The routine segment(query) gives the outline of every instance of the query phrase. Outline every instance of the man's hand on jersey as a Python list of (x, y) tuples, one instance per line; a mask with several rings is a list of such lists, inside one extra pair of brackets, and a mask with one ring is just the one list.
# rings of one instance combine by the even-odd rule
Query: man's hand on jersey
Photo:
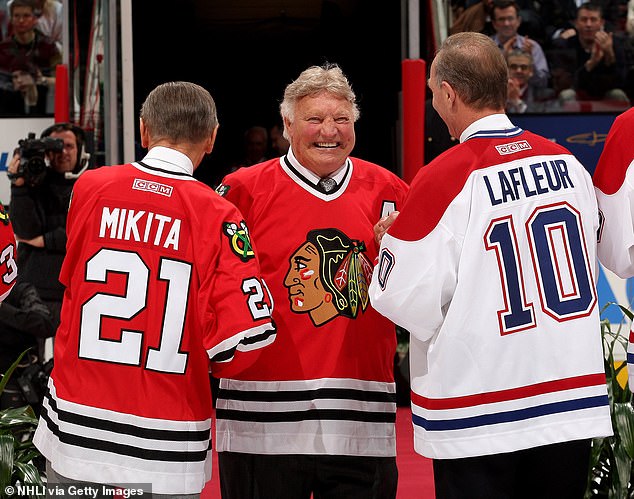
[(16, 235), (16, 241), (22, 243), (28, 244), (35, 247), (40, 248), (44, 248), (44, 237), (41, 235), (31, 239), (28, 239), (22, 238)]
[(389, 227), (393, 224), (399, 213), (398, 211), (394, 211), (387, 216), (382, 217), (377, 223), (374, 227), (375, 240), (379, 245), (383, 236), (387, 231)]

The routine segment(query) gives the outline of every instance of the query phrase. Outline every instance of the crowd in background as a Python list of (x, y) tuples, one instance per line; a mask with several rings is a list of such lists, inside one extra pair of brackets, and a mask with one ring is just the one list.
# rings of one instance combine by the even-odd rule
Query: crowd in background
[(589, 2), (574, 0), (557, 1), (549, 0), (457, 0), (452, 2), (452, 23), (449, 32), (476, 31), (491, 36), (505, 55), (509, 68), (509, 95), (507, 111), (516, 113), (533, 112), (616, 111), (626, 109), (634, 97), (634, 47), (632, 35), (634, 31), (634, 2), (626, 0), (600, 0)]

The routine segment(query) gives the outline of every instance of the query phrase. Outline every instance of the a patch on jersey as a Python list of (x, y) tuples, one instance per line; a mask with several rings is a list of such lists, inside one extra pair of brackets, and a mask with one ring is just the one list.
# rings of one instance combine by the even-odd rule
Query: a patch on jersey
[(512, 154), (523, 151), (532, 149), (531, 145), (525, 140), (494, 146), (500, 155), (507, 155)]
[(172, 186), (153, 181), (146, 180), (135, 178), (133, 182), (132, 190), (136, 190), (143, 191), (161, 195), (168, 197), (171, 197), (173, 190)]
[(5, 226), (9, 225), (10, 221), (9, 214), (4, 211), (4, 207), (0, 204), (0, 223), (4, 224)]
[(369, 297), (368, 290), (372, 276), (373, 265), (365, 254), (366, 246), (364, 242), (352, 239), (337, 229), (329, 228), (310, 231), (307, 235), (306, 241), (301, 244), (289, 258), (289, 267), (283, 284), (288, 290), (291, 310), (296, 313), (307, 313), (315, 326), (320, 326), (340, 315), (353, 319), (368, 307)]
[(244, 220), (238, 224), (231, 222), (223, 222), (223, 233), (228, 237), (231, 249), (244, 263), (255, 256), (250, 239), (247, 226)]
[(224, 197), (229, 192), (230, 188), (230, 186), (229, 185), (221, 184), (219, 185), (218, 185), (216, 189), (215, 189), (218, 194)]

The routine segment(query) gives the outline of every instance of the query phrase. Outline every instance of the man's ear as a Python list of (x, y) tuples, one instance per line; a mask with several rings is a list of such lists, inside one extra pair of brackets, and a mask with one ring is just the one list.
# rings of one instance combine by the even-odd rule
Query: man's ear
[(142, 118), (139, 118), (139, 125), (141, 142), (141, 146), (144, 148), (148, 148), (149, 142), (149, 133), (146, 127)]
[(207, 146), (205, 150), (207, 154), (211, 153), (212, 150), (215, 142), (219, 125), (216, 125), (216, 126), (213, 131), (211, 136), (208, 140)]
[(440, 88), (442, 93), (441, 92), (442, 97), (446, 102), (452, 106), (455, 102), (456, 97), (456, 93), (452, 86), (446, 81), (442, 81)]

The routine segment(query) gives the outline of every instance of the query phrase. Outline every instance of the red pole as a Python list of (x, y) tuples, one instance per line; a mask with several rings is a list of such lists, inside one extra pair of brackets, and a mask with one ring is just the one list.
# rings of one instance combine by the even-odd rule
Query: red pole
[(418, 170), (424, 165), (424, 129), (425, 107), (426, 75), (426, 63), (421, 59), (409, 59), (402, 61), (402, 90), (403, 112), (403, 178), (407, 183), (411, 183)]
[(54, 117), (56, 123), (69, 122), (70, 107), (69, 100), (69, 85), (68, 66), (65, 64), (59, 64), (56, 68), (55, 97)]

